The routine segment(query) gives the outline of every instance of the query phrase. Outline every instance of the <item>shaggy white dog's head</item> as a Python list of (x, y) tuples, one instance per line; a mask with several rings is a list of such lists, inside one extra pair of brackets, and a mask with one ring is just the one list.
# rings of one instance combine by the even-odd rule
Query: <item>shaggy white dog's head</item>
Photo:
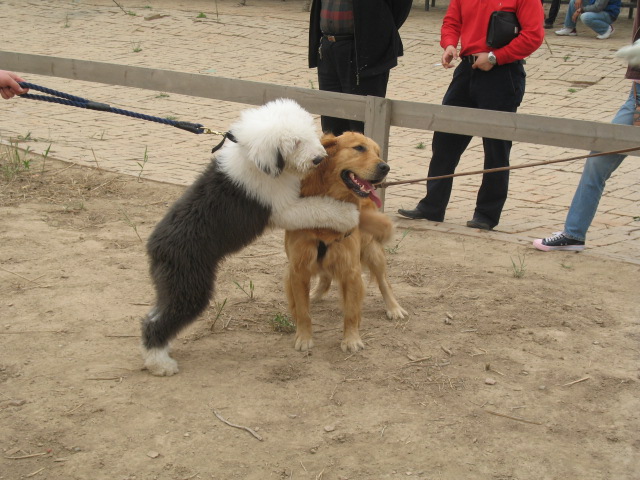
[(230, 130), (237, 141), (238, 146), (242, 148), (245, 157), (252, 161), (261, 170), (267, 174), (276, 177), (286, 170), (302, 175), (322, 160), (326, 156), (326, 152), (321, 143), (312, 116), (297, 103), (289, 99), (279, 99), (270, 102), (258, 108), (242, 111), (240, 120), (232, 126)]

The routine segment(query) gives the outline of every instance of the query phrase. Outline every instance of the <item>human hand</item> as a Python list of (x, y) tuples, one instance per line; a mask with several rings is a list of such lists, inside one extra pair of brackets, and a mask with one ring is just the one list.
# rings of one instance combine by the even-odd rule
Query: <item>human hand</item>
[(495, 66), (489, 62), (488, 57), (488, 52), (483, 52), (476, 55), (476, 59), (472, 66), (473, 69), (479, 69), (483, 71), (489, 71)]
[(572, 21), (573, 23), (577, 23), (577, 21), (582, 12), (582, 10), (581, 9), (577, 9), (573, 14), (572, 17)]
[(8, 71), (0, 70), (0, 95), (5, 99), (9, 99), (17, 95), (23, 94), (28, 92), (28, 89), (23, 89), (17, 82), (24, 82), (24, 80), (16, 74), (12, 72)]
[(442, 66), (445, 68), (452, 68), (455, 66), (451, 62), (458, 59), (458, 53), (456, 47), (452, 45), (448, 45), (445, 49), (442, 56)]

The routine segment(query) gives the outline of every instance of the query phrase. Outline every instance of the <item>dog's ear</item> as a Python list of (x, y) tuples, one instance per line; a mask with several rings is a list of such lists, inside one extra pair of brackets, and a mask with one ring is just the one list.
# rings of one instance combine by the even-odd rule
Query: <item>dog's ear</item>
[(336, 136), (331, 133), (325, 133), (321, 138), (321, 143), (329, 155), (332, 155), (333, 150), (337, 147), (338, 140)]
[(283, 155), (279, 148), (275, 148), (275, 159), (270, 159), (266, 162), (256, 162), (257, 165), (264, 173), (273, 177), (278, 177), (283, 171), (285, 167), (285, 160)]

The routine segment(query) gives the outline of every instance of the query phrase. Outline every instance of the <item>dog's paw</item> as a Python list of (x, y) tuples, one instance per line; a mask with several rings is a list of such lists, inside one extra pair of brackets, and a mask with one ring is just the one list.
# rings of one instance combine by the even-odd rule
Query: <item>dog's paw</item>
[(395, 306), (386, 310), (386, 315), (388, 319), (393, 320), (399, 320), (404, 318), (409, 313), (399, 305)]
[(358, 334), (354, 334), (356, 335), (345, 336), (341, 343), (341, 348), (343, 352), (348, 353), (355, 353), (365, 348), (363, 343), (361, 339)]
[(148, 370), (150, 373), (156, 376), (171, 376), (175, 374), (179, 371), (177, 362), (169, 356), (168, 349), (151, 349), (145, 352), (145, 356), (144, 369)]
[(304, 352), (310, 350), (314, 345), (313, 339), (309, 336), (303, 335), (296, 335), (295, 342), (295, 347), (294, 345), (295, 350)]

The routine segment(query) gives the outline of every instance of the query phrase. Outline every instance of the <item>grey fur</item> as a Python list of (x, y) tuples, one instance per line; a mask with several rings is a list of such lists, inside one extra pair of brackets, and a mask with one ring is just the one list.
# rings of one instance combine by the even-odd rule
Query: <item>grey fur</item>
[(150, 260), (150, 271), (156, 291), (156, 305), (143, 321), (142, 328), (143, 345), (146, 349), (167, 347), (169, 341), (196, 318), (207, 307), (213, 292), (218, 266), (224, 258), (248, 245), (264, 232), (268, 224), (271, 212), (269, 208), (251, 198), (220, 170), (214, 159), (206, 170), (172, 207), (163, 219), (158, 223), (147, 244), (147, 250)]

